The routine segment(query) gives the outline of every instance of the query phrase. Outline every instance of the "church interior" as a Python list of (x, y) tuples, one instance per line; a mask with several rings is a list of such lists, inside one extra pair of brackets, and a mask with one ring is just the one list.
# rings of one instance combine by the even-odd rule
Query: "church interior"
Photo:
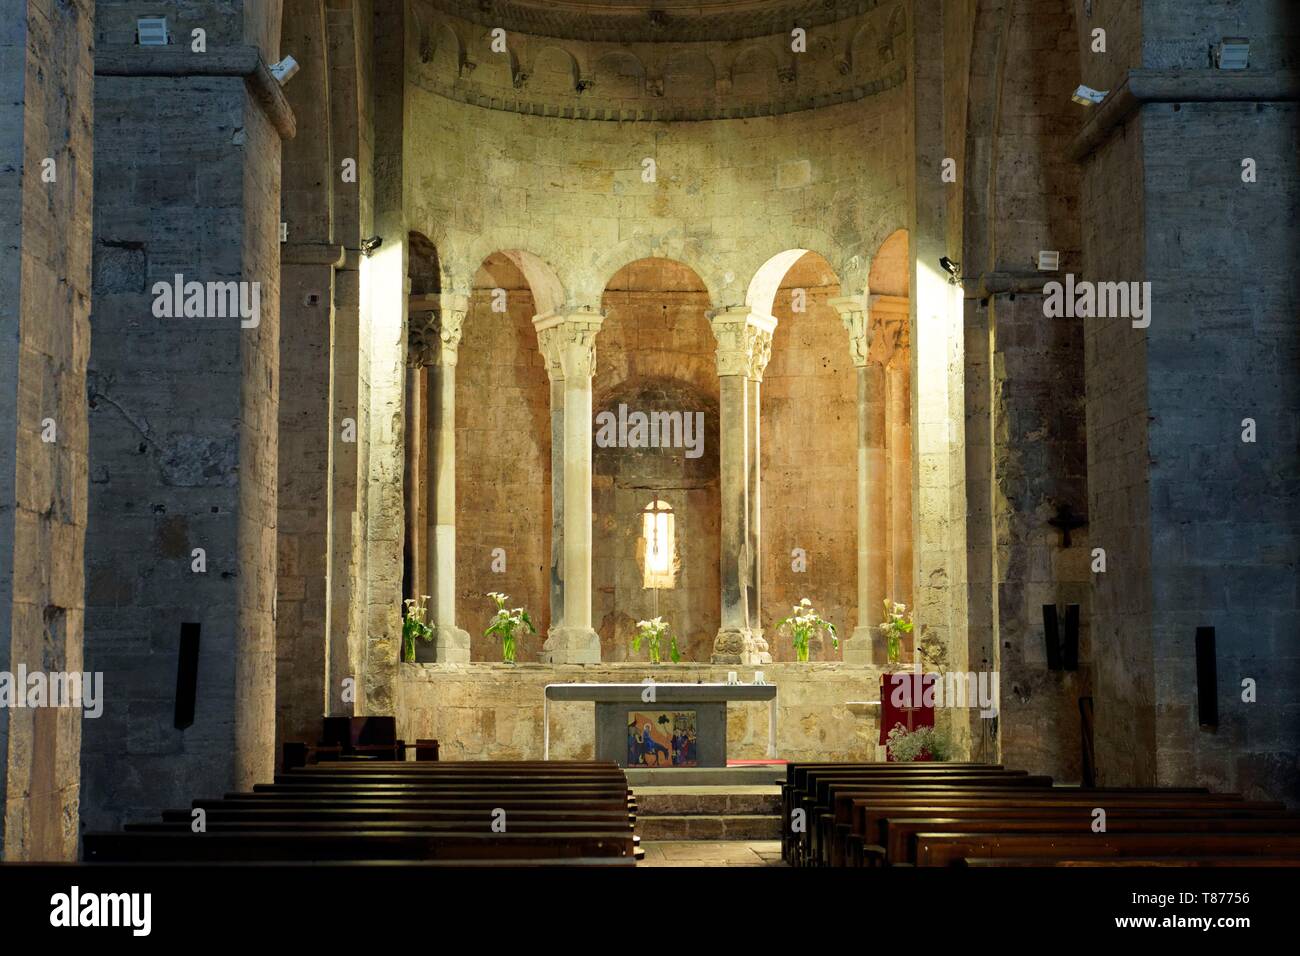
[[(837, 867), (1300, 864), (1300, 8), (1277, 0), (14, 0), (0, 47), (7, 244), (0, 303), (0, 862), (393, 860), (411, 864)], [(908, 818), (917, 793), (943, 824)]]

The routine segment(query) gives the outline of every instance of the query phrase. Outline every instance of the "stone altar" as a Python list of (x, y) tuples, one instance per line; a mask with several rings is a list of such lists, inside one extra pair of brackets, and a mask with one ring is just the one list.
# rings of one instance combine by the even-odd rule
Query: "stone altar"
[(549, 759), (550, 739), (549, 705), (551, 701), (591, 701), (595, 703), (595, 759), (617, 762), (620, 766), (628, 766), (628, 716), (631, 711), (694, 712), (698, 749), (693, 766), (725, 768), (727, 760), (727, 702), (732, 701), (767, 701), (769, 706), (768, 758), (776, 758), (776, 684), (682, 683), (643, 683), (621, 684), (567, 683), (546, 685), (544, 691), (544, 759)]

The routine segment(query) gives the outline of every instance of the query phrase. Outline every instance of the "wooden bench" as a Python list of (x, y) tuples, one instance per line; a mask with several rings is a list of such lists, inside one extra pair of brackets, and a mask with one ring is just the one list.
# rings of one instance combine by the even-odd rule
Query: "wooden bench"
[(1123, 821), (1146, 821), (1147, 826), (1172, 817), (1263, 820), (1289, 818), (1290, 812), (1277, 804), (1230, 804), (1225, 801), (1206, 801), (1187, 803), (1180, 799), (1147, 799), (1095, 794), (1090, 797), (1068, 800), (1033, 801), (1030, 797), (1014, 801), (952, 801), (940, 806), (933, 799), (918, 805), (901, 798), (895, 802), (865, 806), (863, 801), (855, 801), (854, 809), (863, 832), (850, 834), (846, 840), (848, 852), (847, 865), (858, 866), (868, 863), (910, 862), (910, 857), (892, 852), (888, 827), (896, 822), (920, 819), (955, 821), (951, 826), (977, 826), (984, 820), (1052, 821), (1065, 831), (1073, 829), (1091, 832), (1094, 807), (1104, 804), (1107, 814), (1107, 823)]
[(1157, 832), (1151, 833), (1109, 833), (1081, 835), (1011, 833), (950, 833), (936, 831), (917, 833), (916, 865), (921, 866), (950, 866), (966, 858), (1057, 858), (1078, 860), (1100, 857), (1148, 856), (1202, 858), (1246, 855), (1274, 859), (1300, 859), (1300, 834), (1214, 833)]
[(946, 792), (954, 788), (974, 790), (1043, 789), (1050, 787), (1052, 778), (1002, 770), (998, 771), (931, 775), (909, 774), (906, 779), (891, 774), (820, 774), (809, 778), (809, 792), (799, 798), (799, 804), (805, 810), (807, 827), (797, 850), (801, 861), (817, 865), (829, 865), (830, 843), (837, 823), (848, 823), (847, 809), (840, 809), (841, 819), (836, 818), (836, 802), (855, 794), (864, 796), (879, 789), (900, 787), (920, 793), (929, 791)]
[[(86, 859), (95, 862), (168, 861), (456, 861), (521, 865), (534, 861), (629, 860), (640, 855), (634, 833), (635, 804), (622, 771), (613, 764), (549, 762), (483, 764), (385, 761), (318, 763), (276, 774), (275, 783), (258, 785), (254, 792), (194, 801), (190, 810), (165, 810), (160, 822), (130, 823), (122, 832), (86, 834), (82, 840)], [(203, 832), (193, 832), (194, 810), (203, 810)]]
[[(992, 795), (985, 792), (927, 791), (922, 793), (903, 791), (843, 795), (849, 806), (850, 824), (837, 826), (836, 837), (841, 853), (837, 864), (860, 865), (864, 854), (883, 853), (883, 838), (880, 833), (880, 821), (889, 814), (914, 817), (922, 814), (951, 815), (967, 809), (990, 811), (989, 815), (997, 817), (997, 811), (1014, 812), (1076, 808), (1090, 817), (1092, 810), (1100, 805), (1109, 811), (1124, 808), (1147, 808), (1153, 811), (1194, 805), (1209, 814), (1243, 809), (1243, 801), (1238, 795), (1214, 795), (1156, 790), (1082, 790), (1075, 788), (1054, 788), (1049, 790)], [(1253, 804), (1246, 808), (1278, 808), (1279, 804)]]

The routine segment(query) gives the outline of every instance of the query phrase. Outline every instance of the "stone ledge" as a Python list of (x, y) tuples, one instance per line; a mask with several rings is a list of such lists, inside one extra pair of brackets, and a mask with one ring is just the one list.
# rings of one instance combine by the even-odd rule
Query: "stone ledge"
[(1294, 71), (1146, 70), (1129, 70), (1125, 81), (1100, 104), (1066, 150), (1070, 160), (1080, 163), (1106, 141), (1135, 112), (1148, 103), (1213, 102), (1286, 102), (1300, 100), (1300, 72)]
[(100, 76), (133, 77), (241, 77), (283, 139), (292, 139), (296, 134), (296, 118), (279, 82), (275, 80), (256, 47), (248, 46), (214, 48), (205, 53), (195, 53), (184, 47), (175, 49), (114, 45), (106, 45), (95, 49), (95, 75)]
[(431, 680), (439, 675), (484, 676), (514, 673), (531, 678), (548, 673), (579, 674), (603, 671), (634, 671), (648, 676), (663, 675), (663, 684), (685, 673), (705, 672), (725, 676), (728, 671), (735, 670), (742, 683), (751, 683), (753, 671), (762, 671), (768, 675), (792, 669), (838, 672), (851, 676), (879, 673), (883, 667), (873, 664), (854, 664), (837, 661), (792, 662), (786, 661), (761, 664), (664, 663), (658, 665), (632, 661), (573, 664), (556, 664), (540, 662), (521, 662), (513, 665), (502, 662), (477, 661), (466, 663), (404, 662), (400, 672), (404, 680)]

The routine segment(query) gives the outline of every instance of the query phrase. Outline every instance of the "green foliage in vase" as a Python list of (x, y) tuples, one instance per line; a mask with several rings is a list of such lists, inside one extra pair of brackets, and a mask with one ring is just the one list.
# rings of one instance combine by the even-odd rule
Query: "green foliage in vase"
[(791, 634), (799, 662), (806, 662), (809, 658), (809, 642), (813, 635), (820, 630), (830, 633), (834, 647), (838, 648), (838, 637), (834, 625), (819, 616), (807, 598), (803, 598), (798, 605), (793, 606), (791, 615), (778, 622), (778, 628), (787, 629)]
[(421, 639), (427, 643), (432, 641), (434, 634), (433, 628), (427, 620), (428, 614), (427, 602), (429, 595), (423, 595), (418, 599), (408, 599), (404, 601), (402, 636), (403, 644), (403, 660), (407, 662), (415, 662), (415, 639)]
[[(660, 643), (663, 636), (668, 633), (669, 627), (662, 617), (656, 617), (650, 620), (637, 621), (637, 631), (632, 639), (632, 648), (634, 652), (638, 652), (643, 641), (647, 644), (652, 664), (660, 664)], [(679, 662), (681, 658), (675, 635), (670, 635), (670, 645), (669, 649), (670, 657), (673, 663)]]
[(492, 599), (496, 607), (496, 612), (485, 631), (484, 636), (498, 635), (502, 641), (503, 661), (507, 663), (516, 663), (516, 644), (515, 631), (526, 624), (531, 633), (536, 633), (536, 629), (527, 611), (521, 607), (507, 610), (506, 606), (510, 596), (499, 592), (490, 592), (487, 596)]
[(887, 655), (890, 663), (897, 663), (901, 655), (902, 635), (913, 632), (914, 622), (909, 618), (906, 605), (901, 603), (896, 603), (886, 599), (884, 603), (884, 610), (886, 618), (879, 626), (887, 641)]

